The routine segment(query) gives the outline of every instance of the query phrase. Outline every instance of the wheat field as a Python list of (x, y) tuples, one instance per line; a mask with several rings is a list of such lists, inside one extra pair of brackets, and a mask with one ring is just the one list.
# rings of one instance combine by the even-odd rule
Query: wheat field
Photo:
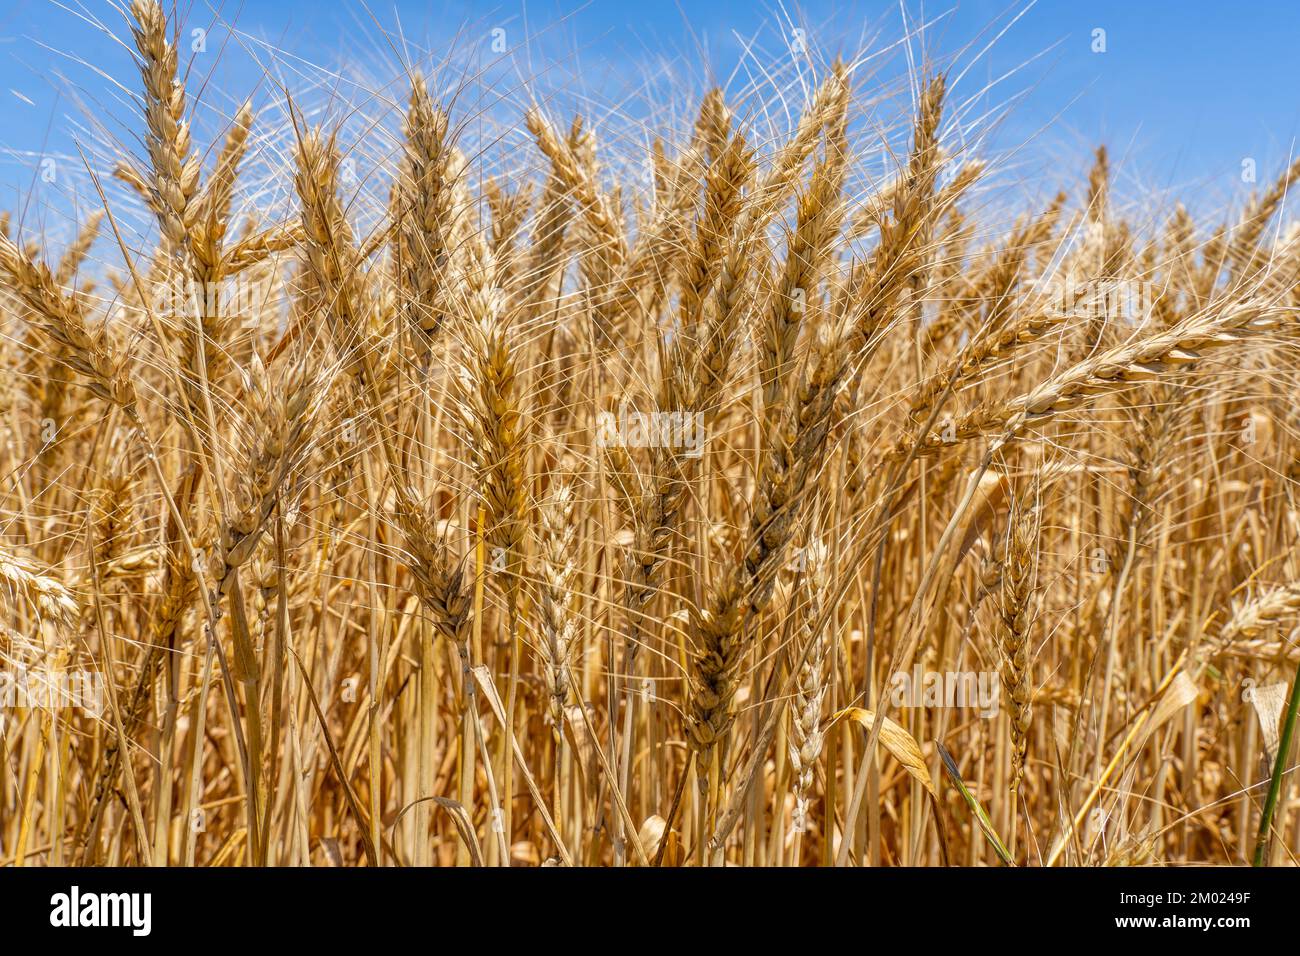
[(1270, 170), (1248, 201), (1209, 220), (1174, 201), (1140, 205), (1120, 195), (1105, 147), (1054, 187), (992, 201), (1000, 170), (960, 135), (971, 104), (939, 59), (915, 63), (900, 90), (879, 89), (866, 56), (804, 57), (805, 89), (781, 74), (695, 96), (688, 115), (582, 117), (521, 93), (489, 125), (437, 63), (404, 63), (382, 86), (372, 122), (270, 80), (248, 104), (186, 68), (181, 27), (156, 0), (132, 0), (117, 28), (139, 71), (120, 79), (137, 134), (115, 157), (90, 148), (74, 236), (47, 242), (30, 210), (6, 215), (0, 246), (0, 865), (353, 866), (1021, 866), (1294, 863), (1300, 842), (1291, 742), (1300, 601), (1299, 227), (1287, 217), (1293, 168)]

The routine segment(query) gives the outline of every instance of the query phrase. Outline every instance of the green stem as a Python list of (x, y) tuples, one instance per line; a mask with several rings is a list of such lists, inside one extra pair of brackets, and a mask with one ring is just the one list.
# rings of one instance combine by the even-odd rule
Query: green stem
[(1284, 771), (1291, 749), (1291, 745), (1297, 717), (1297, 712), (1300, 708), (1300, 665), (1298, 665), (1296, 676), (1293, 680), (1285, 721), (1277, 751), (1269, 793), (1262, 813), (1253, 862), (1254, 867), (1264, 866), (1269, 839), (1272, 818), (1279, 798)]

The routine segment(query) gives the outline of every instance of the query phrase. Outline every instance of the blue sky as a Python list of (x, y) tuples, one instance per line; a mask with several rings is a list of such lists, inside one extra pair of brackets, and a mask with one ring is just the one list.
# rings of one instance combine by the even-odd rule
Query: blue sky
[[(1075, 181), (1083, 175), (1092, 146), (1105, 141), (1115, 158), (1118, 191), (1139, 196), (1168, 189), (1219, 206), (1242, 198), (1241, 160), (1255, 159), (1261, 183), (1278, 173), (1293, 152), (1300, 117), (1294, 68), (1300, 41), (1300, 3), (1217, 3), (1182, 0), (1004, 3), (997, 0), (963, 0), (959, 3), (780, 2), (612, 0), (487, 3), (278, 0), (184, 0), (178, 8), (186, 37), (192, 28), (208, 28), (207, 52), (194, 57), (189, 86), (217, 105), (248, 92), (260, 75), (255, 61), (271, 56), (253, 37), (291, 54), (280, 65), (294, 73), (297, 56), (314, 64), (361, 63), (371, 76), (396, 76), (398, 33), (415, 49), (487, 49), (493, 28), (502, 28), (517, 59), (513, 71), (615, 102), (647, 70), (680, 87), (728, 78), (754, 36), (765, 51), (787, 38), (792, 21), (806, 30), (809, 44), (827, 57), (863, 45), (886, 49), (910, 27), (927, 26), (910, 47), (963, 74), (957, 93), (974, 98), (989, 81), (1014, 70), (982, 98), (1001, 117), (989, 141), (1026, 180)], [(134, 90), (139, 81), (124, 50), (87, 20), (98, 18), (122, 35), (122, 19), (106, 0), (9, 0), (0, 7), (0, 209), (17, 207), (38, 184), (42, 157), (77, 158), (76, 144), (99, 122), (128, 142), (135, 122), (126, 96), (112, 81)], [(906, 73), (904, 47), (896, 46), (873, 64), (883, 84)], [(1105, 53), (1093, 52), (1096, 29), (1105, 30)], [(232, 39), (222, 25), (233, 23), (241, 35)]]

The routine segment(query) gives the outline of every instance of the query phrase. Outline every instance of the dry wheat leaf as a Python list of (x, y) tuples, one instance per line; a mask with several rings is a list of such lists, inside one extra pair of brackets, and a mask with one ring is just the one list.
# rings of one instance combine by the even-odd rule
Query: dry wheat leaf
[(647, 855), (652, 856), (657, 852), (665, 831), (666, 821), (662, 816), (656, 814), (648, 817), (644, 820), (640, 828), (639, 837)]
[(1157, 729), (1168, 721), (1178, 712), (1195, 701), (1198, 695), (1198, 688), (1185, 671), (1180, 671), (1162, 696), (1143, 729), (1139, 747)]
[[(925, 787), (929, 794), (937, 799), (937, 791), (931, 778), (919, 745), (913, 736), (890, 718), (885, 717), (879, 738), (880, 742), (899, 762), (910, 775)], [(877, 715), (872, 711), (851, 706), (840, 711), (833, 716), (828, 726), (838, 722), (843, 716), (858, 722), (869, 734), (873, 729)]]

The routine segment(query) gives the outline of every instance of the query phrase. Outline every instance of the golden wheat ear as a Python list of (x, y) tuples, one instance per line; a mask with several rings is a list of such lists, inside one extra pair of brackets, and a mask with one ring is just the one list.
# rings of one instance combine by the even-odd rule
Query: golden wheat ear
[(106, 401), (133, 412), (136, 401), (135, 387), (126, 372), (124, 362), (111, 338), (105, 323), (93, 323), (86, 317), (84, 298), (75, 294), (70, 295), (60, 289), (47, 266), (35, 260), (7, 237), (0, 237), (0, 274), (5, 276), (12, 291), (30, 311), (32, 319), (46, 335), (63, 347), (68, 364), (82, 375), (91, 391)]
[(33, 614), (38, 621), (46, 620), (65, 628), (73, 628), (79, 613), (78, 604), (69, 588), (49, 571), (41, 569), (34, 561), (0, 544), (0, 592), (6, 603), (9, 614), (15, 619), (26, 613)]

